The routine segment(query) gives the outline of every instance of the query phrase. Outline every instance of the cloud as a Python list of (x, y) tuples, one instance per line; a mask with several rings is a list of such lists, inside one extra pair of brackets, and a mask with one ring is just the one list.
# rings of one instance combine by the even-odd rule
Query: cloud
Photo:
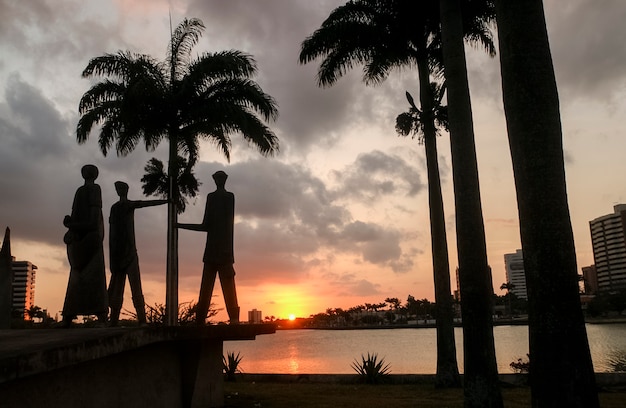
[[(355, 220), (345, 200), (341, 201), (327, 189), (324, 183), (306, 168), (296, 164), (290, 165), (276, 161), (258, 159), (225, 166), (218, 163), (200, 163), (197, 174), (205, 181), (215, 170), (224, 169), (229, 176), (226, 187), (236, 195), (235, 253), (236, 265), (241, 280), (246, 284), (261, 281), (279, 283), (293, 283), (308, 278), (312, 270), (322, 267), (332, 268), (333, 257), (328, 254), (349, 254), (358, 256), (355, 262), (376, 265), (397, 272), (405, 272), (411, 268), (412, 260), (402, 249), (402, 232), (390, 226)], [(181, 259), (199, 259), (204, 247), (197, 242), (206, 239), (195, 232), (193, 242), (181, 243)], [(181, 222), (201, 222), (203, 212), (204, 194), (214, 188), (207, 184), (203, 189), (203, 198), (185, 214), (181, 216)], [(403, 162), (396, 158), (398, 167), (409, 167)], [(180, 238), (188, 242), (186, 234)]]
[(117, 199), (113, 189), (113, 181), (122, 179), (131, 183), (131, 195), (140, 195), (139, 182), (145, 162), (151, 154), (139, 151), (132, 154), (131, 158), (103, 157), (96, 145), (97, 134), (91, 136), (90, 140), (82, 146), (76, 143), (74, 130), (75, 116), (65, 118), (55, 104), (38, 89), (26, 82), (17, 73), (9, 76), (4, 97), (5, 103), (0, 103), (0, 131), (3, 137), (3, 145), (0, 151), (0, 170), (3, 176), (0, 180), (0, 191), (5, 191), (4, 198), (0, 202), (0, 213), (3, 223), (11, 227), (14, 233), (14, 237), (52, 245), (62, 245), (62, 237), (65, 231), (62, 222), (63, 216), (71, 211), (72, 198), (76, 189), (83, 181), (80, 175), (80, 168), (87, 163), (96, 164), (101, 171), (97, 181), (103, 189), (103, 212), (107, 215), (109, 206)]
[(548, 26), (550, 44), (560, 89), (574, 96), (587, 98), (592, 97), (608, 103), (607, 98), (613, 99), (619, 91), (626, 89), (626, 73), (623, 68), (626, 64), (626, 47), (624, 47), (623, 23), (626, 18), (626, 9), (622, 0), (604, 0), (601, 5), (594, 1), (574, 0), (564, 3), (553, 0), (546, 4), (546, 18)]
[[(359, 68), (347, 74), (332, 87), (320, 89), (315, 81), (320, 60), (304, 65), (298, 63), (301, 42), (315, 31), (333, 9), (345, 3), (340, 0), (309, 2), (305, 1), (289, 2), (278, 0), (269, 0), (261, 2), (209, 0), (192, 2), (187, 11), (191, 15), (207, 19), (206, 41), (197, 47), (214, 51), (225, 49), (238, 49), (250, 53), (257, 60), (259, 69), (258, 81), (264, 90), (278, 101), (280, 115), (274, 127), (281, 138), (281, 146), (284, 152), (302, 155), (314, 147), (331, 148), (349, 131), (361, 125), (363, 114), (372, 118), (391, 117), (397, 113), (397, 107), (389, 106), (389, 99), (404, 98), (405, 81), (389, 80), (388, 86), (372, 88), (365, 86), (362, 82)], [(415, 76), (411, 76), (409, 82), (414, 85)]]
[(341, 170), (336, 170), (331, 173), (342, 186), (333, 193), (337, 196), (369, 201), (383, 197), (395, 197), (404, 195), (411, 197), (423, 191), (426, 186), (422, 183), (418, 169), (414, 166), (408, 164), (402, 157), (376, 150), (371, 152), (359, 154), (354, 163)]
[(0, 191), (4, 191), (0, 206), (0, 213), (5, 223), (12, 227), (16, 236), (31, 240), (52, 243), (59, 238), (59, 230), (61, 225), (62, 213), (55, 219), (50, 210), (58, 207), (71, 190), (64, 184), (66, 172), (69, 168), (67, 156), (77, 149), (68, 136), (70, 125), (55, 108), (53, 104), (42, 95), (40, 91), (25, 82), (16, 74), (9, 77), (4, 98), (7, 102), (0, 105), (0, 131), (3, 137), (3, 146), (0, 150)]

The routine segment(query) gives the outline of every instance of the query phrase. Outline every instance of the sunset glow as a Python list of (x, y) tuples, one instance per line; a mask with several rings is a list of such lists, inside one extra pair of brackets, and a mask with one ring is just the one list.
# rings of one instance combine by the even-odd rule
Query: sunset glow
[(296, 316), (293, 314), (289, 314), (289, 320), (293, 321), (294, 320), (296, 319)]

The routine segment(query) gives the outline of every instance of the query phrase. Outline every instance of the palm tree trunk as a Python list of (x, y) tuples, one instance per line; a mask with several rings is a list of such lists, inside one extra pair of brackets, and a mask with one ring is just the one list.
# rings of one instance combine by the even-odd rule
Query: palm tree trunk
[(575, 250), (567, 197), (558, 94), (541, 0), (511, 1), (496, 1), (504, 105), (517, 195), (521, 237), (528, 295), (529, 317), (530, 382), (533, 407), (599, 407), (594, 374), (580, 301)]
[[(436, 388), (449, 388), (461, 386), (456, 355), (456, 347), (454, 333), (454, 317), (450, 284), (450, 275), (444, 209), (438, 163), (436, 139), (436, 130), (433, 116), (425, 117), (423, 132), (425, 152), (427, 164), (428, 190), (430, 218), (432, 255), (436, 310), (437, 346), (437, 366), (435, 384)], [(434, 104), (434, 97), (430, 85), (430, 75), (427, 58), (423, 58), (418, 64), (418, 68), (420, 88), (420, 104), (423, 112), (433, 112)]]
[(445, 75), (448, 89), (448, 99), (452, 161), (455, 201), (458, 257), (464, 340), (464, 407), (502, 407), (503, 403), (499, 385), (493, 334), (492, 307), (493, 288), (491, 272), (487, 259), (485, 237), (480, 195), (472, 116), (463, 39), (463, 30), (459, 0), (442, 0), (440, 4)]
[(176, 185), (178, 172), (177, 165), (177, 141), (174, 132), (170, 131), (169, 161), (168, 166), (169, 190), (168, 194), (167, 243), (166, 297), (165, 325), (170, 326), (176, 326), (178, 323), (178, 230), (176, 226), (177, 222), (177, 198), (176, 194), (178, 190)]

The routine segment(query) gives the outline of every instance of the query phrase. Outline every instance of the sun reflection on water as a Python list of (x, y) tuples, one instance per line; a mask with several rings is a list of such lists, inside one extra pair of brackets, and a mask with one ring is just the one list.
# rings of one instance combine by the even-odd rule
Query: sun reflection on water
[(289, 359), (289, 372), (293, 374), (295, 374), (299, 373), (299, 357), (300, 355), (298, 347), (293, 341), (289, 345), (289, 353), (288, 351)]

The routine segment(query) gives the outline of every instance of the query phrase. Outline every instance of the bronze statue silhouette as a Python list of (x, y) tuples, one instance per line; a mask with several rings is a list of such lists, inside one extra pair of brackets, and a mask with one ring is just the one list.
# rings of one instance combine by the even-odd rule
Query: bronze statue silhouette
[(151, 200), (137, 201), (128, 199), (128, 193), (129, 187), (127, 183), (118, 181), (114, 183), (119, 199), (111, 208), (109, 222), (110, 226), (109, 233), (109, 245), (111, 278), (109, 285), (110, 324), (115, 327), (118, 323), (123, 301), (124, 290), (127, 276), (131, 288), (132, 298), (139, 324), (146, 324), (145, 303), (141, 286), (140, 271), (135, 239), (134, 214), (136, 209), (166, 204), (168, 200)]
[(218, 171), (212, 176), (218, 189), (207, 195), (204, 217), (201, 224), (177, 224), (177, 228), (199, 231), (207, 231), (207, 238), (203, 260), (204, 264), (200, 291), (196, 314), (196, 324), (205, 324), (216, 277), (219, 273), (225, 303), (231, 324), (239, 323), (239, 309), (235, 286), (234, 253), (233, 248), (234, 202), (234, 194), (225, 190), (225, 183), (228, 176), (224, 171)]
[(77, 189), (73, 202), (71, 215), (66, 215), (63, 222), (68, 229), (64, 237), (70, 266), (70, 271), (66, 295), (62, 313), (63, 317), (63, 326), (68, 327), (77, 315), (96, 315), (101, 323), (105, 323), (108, 312), (108, 300), (106, 286), (105, 267), (103, 246), (104, 228), (102, 213), (102, 202), (100, 185), (94, 183), (98, 175), (98, 168), (93, 165), (84, 165), (80, 171), (85, 181), (83, 186)]

